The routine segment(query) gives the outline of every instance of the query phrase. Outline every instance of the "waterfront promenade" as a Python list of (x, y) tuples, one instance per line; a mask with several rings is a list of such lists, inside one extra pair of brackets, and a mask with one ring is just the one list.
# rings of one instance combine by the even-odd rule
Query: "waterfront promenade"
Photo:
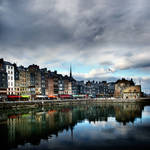
[(150, 103), (150, 98), (131, 99), (117, 99), (101, 98), (95, 98), (91, 99), (69, 99), (59, 100), (61, 99), (55, 100), (38, 100), (22, 101), (10, 101), (0, 102), (0, 109), (7, 109), (14, 108), (35, 107), (49, 106), (58, 105), (64, 105), (81, 104), (98, 103), (131, 103), (142, 102), (146, 102)]

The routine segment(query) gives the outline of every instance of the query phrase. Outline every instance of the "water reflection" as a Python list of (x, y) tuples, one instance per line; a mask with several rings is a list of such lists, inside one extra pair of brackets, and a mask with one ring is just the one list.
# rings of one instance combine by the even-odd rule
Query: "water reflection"
[(3, 146), (8, 149), (49, 149), (97, 149), (101, 148), (105, 149), (109, 148), (119, 148), (123, 149), (132, 148), (141, 148), (141, 146), (149, 148), (150, 146), (149, 141), (150, 143), (150, 107), (143, 104), (134, 104), (136, 103), (123, 104), (118, 104), (85, 105), (77, 106), (60, 106), (48, 108), (21, 110), (8, 111), (1, 113), (0, 118), (0, 139)]

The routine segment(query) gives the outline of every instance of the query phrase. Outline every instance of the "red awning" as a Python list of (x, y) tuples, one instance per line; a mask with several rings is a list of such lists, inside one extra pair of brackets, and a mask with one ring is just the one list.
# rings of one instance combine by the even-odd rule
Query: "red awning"
[(21, 96), (13, 95), (8, 95), (8, 98), (21, 98)]
[(66, 94), (65, 95), (61, 95), (58, 97), (63, 98), (70, 98), (71, 96)]

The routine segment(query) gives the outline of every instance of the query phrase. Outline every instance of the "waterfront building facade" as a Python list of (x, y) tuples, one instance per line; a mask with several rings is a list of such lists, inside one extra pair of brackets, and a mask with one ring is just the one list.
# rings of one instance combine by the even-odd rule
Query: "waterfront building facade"
[(131, 78), (131, 80), (127, 80), (123, 78), (122, 80), (118, 80), (115, 84), (115, 88), (114, 97), (119, 98), (123, 98), (123, 90), (131, 86), (134, 86), (135, 84)]
[(44, 69), (40, 69), (41, 75), (41, 95), (45, 96), (46, 94), (47, 96), (48, 82), (48, 73), (47, 68), (42, 68)]
[(4, 64), (4, 60), (2, 59), (0, 59), (0, 99), (2, 99), (6, 97), (7, 93), (8, 84), (7, 79), (7, 74)]
[(20, 95), (20, 87), (16, 85), (16, 83), (19, 79), (19, 72), (18, 68), (16, 64), (12, 64), (14, 65), (14, 73), (15, 87), (15, 95)]
[(115, 82), (109, 82), (108, 84), (107, 82), (108, 92), (109, 97), (113, 97), (114, 96), (115, 86)]
[(41, 95), (41, 73), (38, 65), (33, 64), (33, 65), (28, 66), (28, 70), (30, 78), (29, 93), (30, 91), (31, 98), (33, 98), (33, 100), (36, 96), (37, 95)]
[(8, 88), (7, 79), (7, 74), (4, 70), (0, 70), (0, 99), (2, 99), (6, 97), (7, 93), (7, 86)]
[(59, 90), (58, 88), (59, 93), (57, 94), (62, 95), (64, 94), (64, 79), (62, 75), (59, 75), (58, 86)]
[(71, 83), (69, 82), (69, 78), (66, 74), (64, 77), (64, 94), (68, 94), (71, 93)]
[(136, 99), (141, 97), (141, 86), (139, 85), (134, 85), (136, 86), (131, 86), (126, 88), (126, 89), (123, 90), (123, 99)]
[(27, 95), (31, 97), (31, 99), (34, 99), (39, 96), (43, 97), (45, 96), (54, 97), (58, 97), (61, 95), (66, 95), (71, 97), (75, 96), (79, 96), (79, 95), (84, 97), (85, 95), (94, 98), (105, 98), (109, 97), (124, 98), (124, 99), (131, 98), (137, 98), (141, 96), (141, 89), (139, 86), (135, 86), (135, 85), (132, 79), (130, 80), (123, 79), (116, 82), (112, 82), (102, 81), (101, 82), (95, 81), (88, 81), (84, 83), (84, 81), (78, 81), (73, 78), (72, 73), (72, 69), (70, 66), (70, 72), (69, 76), (67, 75), (63, 76), (62, 74), (58, 74), (57, 71), (52, 72), (46, 68), (40, 69), (38, 65), (34, 65), (34, 64), (27, 67), (21, 66), (18, 67), (16, 64), (13, 64), (2, 59), (0, 59), (0, 95), (19, 95), (17, 96)]
[(30, 82), (29, 74), (27, 68), (26, 68), (22, 66), (21, 66), (19, 67), (18, 68), (19, 74), (19, 78), (15, 81), (15, 85), (16, 91), (20, 90), (19, 91), (19, 94), (17, 94), (17, 91), (16, 94), (17, 95), (27, 95), (31, 94), (29, 92), (29, 87), (30, 83), (29, 80)]
[(84, 81), (76, 81), (77, 85), (77, 93), (80, 95), (85, 95), (86, 94), (86, 90), (85, 87), (86, 87), (84, 83)]
[(48, 73), (48, 97), (55, 97), (56, 96), (57, 98), (59, 91), (59, 85), (58, 87), (59, 82), (59, 78), (57, 72), (58, 71), (51, 72), (50, 70)]
[(15, 90), (15, 72), (14, 65), (9, 62), (4, 61), (5, 66), (6, 70), (8, 83), (7, 94), (10, 95), (15, 95), (16, 91)]

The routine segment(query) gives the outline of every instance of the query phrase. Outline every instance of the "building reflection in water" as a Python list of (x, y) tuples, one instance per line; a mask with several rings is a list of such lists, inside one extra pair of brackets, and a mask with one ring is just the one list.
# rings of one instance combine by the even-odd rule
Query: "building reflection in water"
[(16, 113), (8, 113), (3, 114), (7, 120), (7, 125), (6, 123), (0, 124), (0, 133), (2, 133), (0, 136), (2, 140), (4, 145), (8, 148), (17, 147), (17, 145), (22, 145), (26, 143), (31, 143), (34, 145), (39, 145), (41, 139), (47, 139), (53, 136), (57, 137), (59, 132), (60, 133), (64, 131), (64, 130), (69, 131), (70, 131), (70, 135), (72, 142), (73, 140), (73, 130), (75, 126), (79, 123), (83, 122), (84, 120), (88, 120), (89, 124), (91, 121), (92, 123), (100, 121), (100, 122), (103, 121), (107, 122), (108, 118), (110, 117), (114, 117), (117, 122), (123, 123), (123, 125), (125, 125), (130, 122), (133, 123), (136, 118), (141, 118), (142, 114), (142, 110), (144, 109), (144, 105), (132, 103), (126, 104), (119, 103), (121, 104), (110, 104), (92, 105), (70, 106), (62, 107), (62, 106), (50, 108), (45, 108), (43, 111), (42, 109), (36, 110), (38, 109), (26, 111), (26, 113), (22, 112)]

